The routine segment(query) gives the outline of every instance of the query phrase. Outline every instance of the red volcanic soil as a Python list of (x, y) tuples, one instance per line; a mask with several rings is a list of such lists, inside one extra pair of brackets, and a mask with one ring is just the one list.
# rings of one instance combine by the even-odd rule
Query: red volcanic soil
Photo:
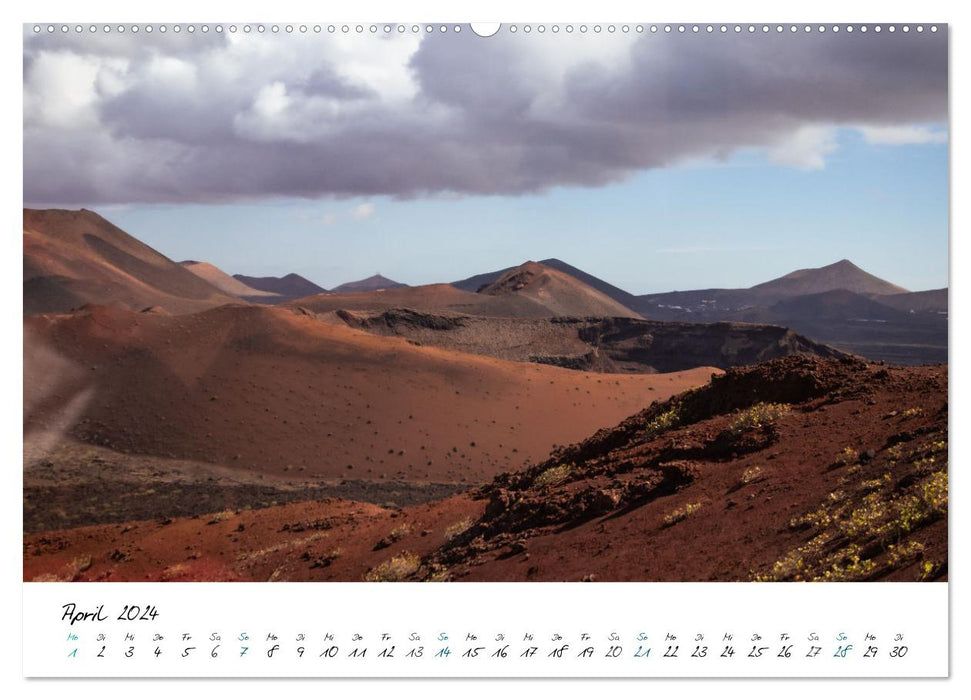
[(301, 478), (328, 478), (481, 483), (498, 473), (544, 457), (554, 445), (568, 443), (614, 423), (652, 401), (704, 383), (715, 370), (704, 368), (661, 375), (605, 375), (502, 360), (413, 345), (404, 339), (380, 337), (320, 321), (285, 307), (226, 306), (196, 314), (171, 316), (91, 306), (73, 314), (30, 317), (25, 322), (25, 437), (61, 430), (77, 440), (123, 453), (195, 460), (266, 475), (301, 474)]
[(854, 360), (823, 360), (789, 357), (748, 368), (732, 369), (706, 386), (653, 407), (523, 472), (499, 477), (479, 494), (488, 501), (484, 515), (468, 533), (425, 563), (430, 571), (445, 567), (456, 580), (574, 580), (591, 577), (626, 580), (929, 580), (947, 577), (947, 371), (945, 367), (890, 368)]
[(172, 520), (132, 522), (31, 535), (24, 539), (24, 580), (627, 580), (640, 581), (773, 580), (945, 580), (947, 576), (947, 373), (946, 367), (893, 368), (850, 359), (830, 360), (792, 357), (730, 370), (706, 385), (659, 403), (577, 444), (556, 450), (545, 462), (497, 477), (491, 484), (458, 496), (401, 510), (330, 500)]
[(146, 245), (91, 211), (47, 210), (23, 209), (24, 278), (24, 313), (65, 312), (89, 302), (137, 310), (152, 306), (160, 306), (172, 313), (187, 313), (210, 308), (238, 300)]
[(361, 580), (367, 571), (403, 554), (426, 557), (444, 544), (451, 532), (466, 526), (482, 509), (482, 502), (474, 502), (467, 496), (457, 496), (439, 502), (416, 506), (405, 511), (389, 510), (374, 505), (334, 499), (247, 511), (227, 511), (203, 516), (90, 527), (30, 536), (24, 544), (24, 580), (178, 581)]

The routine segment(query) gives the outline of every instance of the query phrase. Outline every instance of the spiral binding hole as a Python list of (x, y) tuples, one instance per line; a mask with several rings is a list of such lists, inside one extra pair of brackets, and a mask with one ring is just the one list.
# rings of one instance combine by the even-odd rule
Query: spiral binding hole
[[(695, 34), (733, 33), (740, 34), (798, 33), (811, 34), (839, 33), (908, 34), (939, 33), (939, 25), (865, 25), (823, 25), (782, 25), (754, 25), (711, 25), (685, 24), (646, 25), (585, 24), (545, 25), (511, 24), (503, 27), (509, 34), (560, 33), (598, 34), (636, 33)], [(104, 33), (133, 34), (171, 31), (178, 34), (184, 31), (189, 34), (230, 33), (266, 33), (267, 25), (255, 25), (159, 24), (103, 25), (33, 24), (30, 28), (34, 34), (63, 34)], [(386, 34), (423, 33), (458, 34), (462, 32), (462, 25), (433, 24), (417, 25), (392, 24), (346, 25), (326, 25), (326, 33)], [(269, 32), (279, 34), (281, 30), (288, 34), (322, 33), (322, 25), (269, 25)]]

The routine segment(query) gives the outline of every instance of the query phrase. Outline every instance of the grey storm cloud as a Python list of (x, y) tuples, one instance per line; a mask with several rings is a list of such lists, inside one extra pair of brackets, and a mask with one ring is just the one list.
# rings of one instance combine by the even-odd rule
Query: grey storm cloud
[(748, 34), (501, 34), (485, 39), (466, 33), (367, 36), (222, 34), (26, 35), (24, 54), (24, 201), (84, 205), (148, 202), (219, 202), (274, 197), (418, 196), (444, 194), (521, 194), (563, 185), (598, 186), (623, 179), (637, 171), (704, 159), (722, 159), (743, 148), (763, 148), (773, 162), (799, 168), (821, 168), (835, 146), (834, 128), (855, 128), (869, 141), (888, 145), (946, 140), (948, 66), (947, 33), (943, 32)]

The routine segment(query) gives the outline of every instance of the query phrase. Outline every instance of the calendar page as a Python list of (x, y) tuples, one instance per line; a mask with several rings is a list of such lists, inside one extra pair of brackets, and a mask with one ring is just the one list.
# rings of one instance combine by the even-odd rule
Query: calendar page
[(941, 678), (949, 675), (949, 26), (941, 22), (506, 22), (246, 21), (213, 16), (214, 22), (131, 22), (40, 17), (23, 25), (23, 674), (30, 678), (652, 678)]

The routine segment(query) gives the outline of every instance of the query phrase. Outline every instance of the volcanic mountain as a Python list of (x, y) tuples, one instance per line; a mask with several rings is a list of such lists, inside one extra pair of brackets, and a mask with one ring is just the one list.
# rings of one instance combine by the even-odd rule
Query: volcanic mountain
[(741, 320), (736, 312), (754, 308), (765, 309), (789, 298), (843, 290), (865, 297), (878, 299), (884, 295), (906, 294), (907, 290), (866, 272), (847, 260), (842, 261), (818, 268), (801, 269), (775, 279), (744, 289), (708, 289), (641, 295), (634, 307), (651, 318), (685, 320), (685, 314), (694, 314), (699, 318), (729, 320), (729, 315), (734, 314), (731, 320)]
[(503, 274), (495, 281), (478, 290), (479, 294), (491, 296), (515, 295), (533, 300), (545, 306), (556, 316), (620, 317), (641, 318), (638, 314), (619, 303), (607, 295), (568, 274), (539, 263), (529, 261)]
[[(621, 304), (630, 309), (637, 303), (637, 297), (607, 282), (556, 258), (552, 258), (539, 261), (540, 265), (562, 272), (602, 293)], [(452, 283), (453, 286), (466, 291), (477, 292), (481, 289), (492, 284), (508, 273), (516, 269), (516, 267), (509, 267), (494, 272), (484, 273), (458, 281)]]
[(339, 294), (378, 291), (407, 287), (407, 285), (393, 281), (379, 274), (360, 280), (342, 284), (332, 290), (332, 293)]
[(279, 298), (289, 300), (326, 292), (328, 291), (294, 272), (281, 277), (254, 277), (237, 274), (232, 276), (237, 280), (250, 287), (277, 295)]
[(229, 275), (211, 263), (190, 260), (179, 263), (184, 267), (222, 291), (238, 298), (260, 300), (264, 298), (270, 298), (277, 297), (277, 294), (257, 289), (249, 286), (237, 279)]
[(239, 301), (133, 237), (95, 213), (87, 210), (23, 210), (24, 314), (64, 312), (88, 303), (111, 305), (136, 310), (157, 305), (172, 313), (187, 313)]
[(666, 321), (743, 321), (784, 325), (817, 341), (873, 359), (905, 364), (917, 364), (946, 361), (948, 356), (947, 289), (914, 293), (867, 273), (846, 259), (820, 268), (803, 269), (747, 289), (707, 289), (642, 295), (632, 307), (648, 318)]
[(779, 278), (753, 286), (749, 290), (763, 296), (779, 298), (818, 293), (841, 289), (863, 295), (882, 295), (906, 293), (908, 290), (881, 279), (863, 270), (848, 260), (844, 259), (835, 263), (818, 268), (800, 269)]

